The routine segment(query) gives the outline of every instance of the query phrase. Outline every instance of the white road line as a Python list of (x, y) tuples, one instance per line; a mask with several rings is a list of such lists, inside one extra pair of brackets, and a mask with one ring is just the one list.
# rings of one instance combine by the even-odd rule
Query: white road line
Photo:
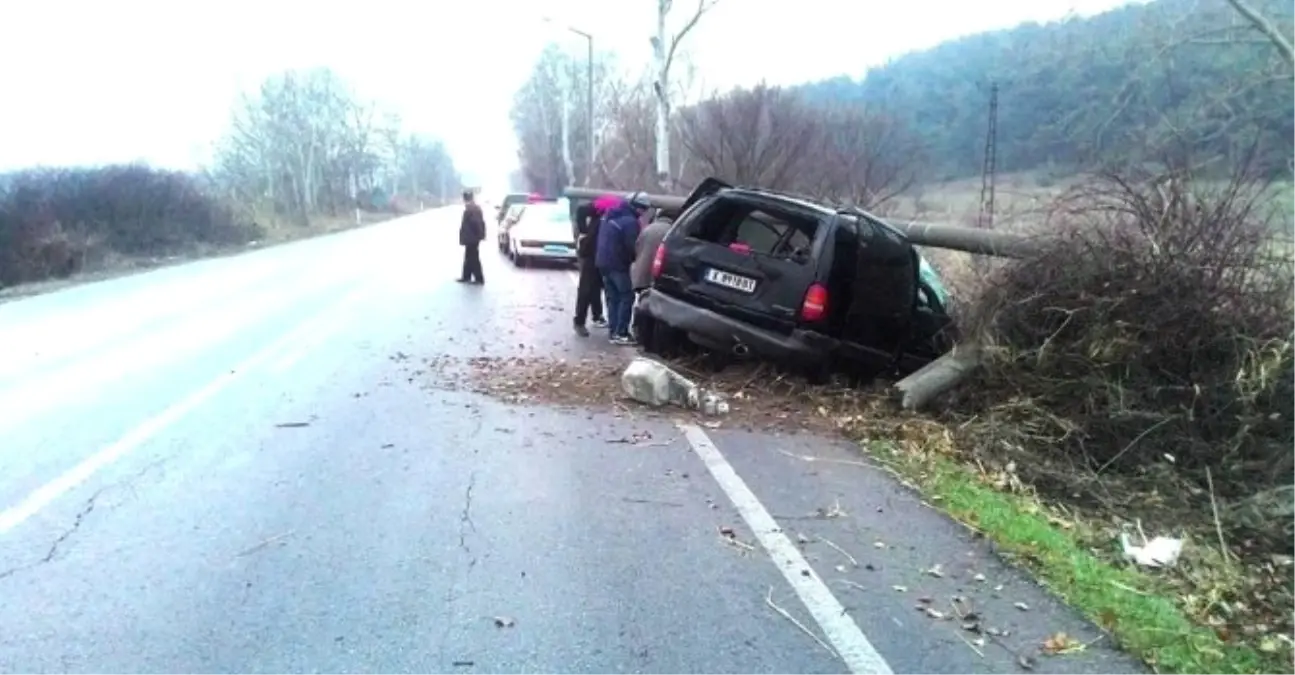
[(0, 431), (29, 421), (31, 417), (68, 402), (86, 400), (100, 387), (129, 378), (131, 374), (147, 369), (164, 367), (169, 362), (183, 358), (194, 359), (206, 349), (231, 338), (250, 325), (281, 312), (302, 296), (302, 287), (287, 287), (278, 292), (253, 297), (240, 304), (221, 306), (222, 311), (206, 313), (198, 312), (189, 320), (167, 326), (165, 330), (148, 331), (138, 339), (113, 346), (98, 358), (80, 359), (57, 365), (28, 382), (0, 380)]
[(815, 571), (808, 564), (799, 551), (701, 428), (691, 424), (679, 424), (694, 452), (701, 458), (709, 472), (729, 498), (761, 544), (821, 629), (827, 640), (835, 649), (852, 673), (888, 675), (892, 673), (889, 665), (876, 650)]
[(358, 300), (369, 289), (365, 287), (353, 291), (296, 328), (188, 396), (140, 424), (113, 443), (103, 448), (63, 474), (32, 492), (18, 504), (0, 512), (0, 535), (5, 534), (31, 517), (60, 497), (83, 483), (96, 473), (132, 451), (154, 436), (176, 422), (221, 391), (247, 372), (260, 366), (306, 336), (316, 325), (319, 319), (329, 315), (340, 307)]

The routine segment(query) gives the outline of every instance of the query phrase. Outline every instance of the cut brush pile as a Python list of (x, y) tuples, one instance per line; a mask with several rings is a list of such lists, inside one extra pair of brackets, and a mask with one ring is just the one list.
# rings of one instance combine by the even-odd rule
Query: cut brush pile
[[(1216, 189), (1202, 189), (1181, 172), (1157, 176), (1103, 175), (1063, 197), (1051, 218), (1056, 240), (1038, 257), (997, 267), (967, 311), (965, 329), (985, 347), (983, 368), (949, 396), (944, 407), (961, 452), (993, 471), (1008, 467), (1047, 502), (1065, 505), (1110, 526), (1100, 540), (1108, 548), (1113, 527), (1188, 538), (1183, 562), (1158, 576), (1184, 613), (1218, 636), (1216, 651), (1240, 645), (1270, 667), (1290, 671), (1292, 609), (1290, 556), (1295, 538), (1292, 481), (1295, 440), (1292, 343), (1292, 270), (1268, 223), (1263, 190), (1240, 178)], [(1229, 669), (1230, 659), (1194, 664)]]

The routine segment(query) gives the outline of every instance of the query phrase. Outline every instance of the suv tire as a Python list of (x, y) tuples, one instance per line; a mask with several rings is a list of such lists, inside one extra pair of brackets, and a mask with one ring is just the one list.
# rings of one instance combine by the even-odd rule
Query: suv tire
[(669, 325), (654, 318), (645, 316), (641, 318), (638, 328), (644, 349), (648, 353), (668, 358), (676, 355), (681, 337), (678, 331)]

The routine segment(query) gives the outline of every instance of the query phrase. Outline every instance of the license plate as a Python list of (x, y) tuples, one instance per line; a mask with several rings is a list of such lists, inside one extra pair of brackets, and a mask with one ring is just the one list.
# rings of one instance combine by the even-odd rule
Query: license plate
[(560, 245), (548, 245), (544, 247), (544, 251), (548, 252), (557, 253), (564, 253), (569, 251), (569, 247)]
[(711, 268), (706, 271), (705, 280), (711, 283), (747, 293), (753, 293), (756, 287), (756, 280), (748, 277), (734, 274), (716, 269)]

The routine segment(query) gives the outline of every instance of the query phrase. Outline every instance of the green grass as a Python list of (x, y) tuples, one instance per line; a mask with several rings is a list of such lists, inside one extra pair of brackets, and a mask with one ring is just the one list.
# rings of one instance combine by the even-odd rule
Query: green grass
[(1290, 672), (1292, 666), (1249, 647), (1224, 643), (1215, 632), (1193, 623), (1156, 579), (1131, 567), (1117, 567), (1094, 554), (1073, 532), (1054, 524), (1047, 511), (1033, 498), (1001, 492), (986, 484), (976, 473), (947, 458), (936, 455), (915, 456), (888, 442), (872, 442), (868, 447), (871, 454), (917, 485), (948, 514), (984, 533), (1009, 557), (1034, 573), (1045, 586), (1110, 634), (1121, 648), (1141, 658), (1159, 672), (1184, 673), (1251, 673)]

